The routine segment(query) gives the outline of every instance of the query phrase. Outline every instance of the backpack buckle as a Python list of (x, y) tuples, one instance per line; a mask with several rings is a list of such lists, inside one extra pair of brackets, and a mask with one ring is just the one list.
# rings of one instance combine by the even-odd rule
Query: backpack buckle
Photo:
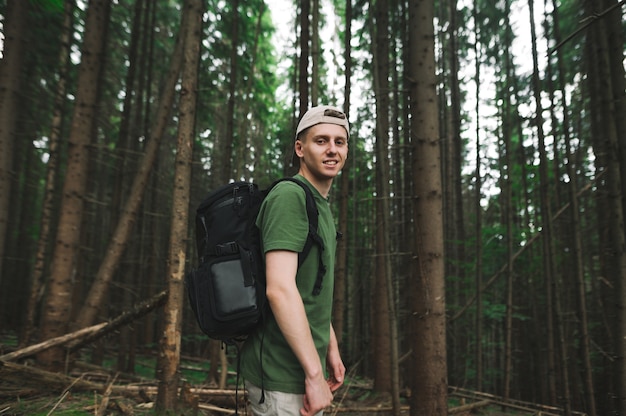
[(217, 256), (227, 255), (232, 254), (234, 254), (239, 252), (239, 248), (237, 243), (235, 242), (226, 242), (228, 243), (220, 244), (216, 245), (215, 250)]

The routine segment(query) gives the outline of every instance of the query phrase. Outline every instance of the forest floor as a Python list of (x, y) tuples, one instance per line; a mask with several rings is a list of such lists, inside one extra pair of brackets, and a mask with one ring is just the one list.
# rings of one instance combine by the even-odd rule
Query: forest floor
[[(133, 374), (115, 371), (116, 351), (109, 351), (100, 365), (87, 364), (88, 357), (76, 357), (72, 362), (72, 368), (67, 374), (51, 373), (38, 368), (33, 361), (26, 358), (15, 359), (14, 337), (0, 334), (0, 416), (95, 415), (155, 415), (154, 409), (158, 386), (153, 374), (157, 362), (149, 350), (135, 358)], [(181, 378), (184, 382), (180, 395), (181, 410), (169, 414), (180, 416), (230, 415), (235, 414), (235, 403), (239, 403), (239, 415), (246, 416), (244, 391), (235, 389), (237, 379), (235, 371), (229, 370), (225, 388), (220, 389), (213, 383), (207, 382), (208, 366), (207, 360), (184, 356), (181, 361)], [(564, 414), (560, 409), (528, 403), (503, 399), (493, 395), (458, 388), (450, 387), (449, 392), (448, 415), (512, 416), (535, 415), (554, 416)], [(377, 395), (373, 392), (371, 381), (352, 379), (348, 377), (343, 387), (336, 392), (334, 405), (324, 415), (354, 416), (359, 415), (384, 416), (393, 414), (391, 402), (388, 397)], [(407, 393), (403, 391), (401, 415), (410, 415), (406, 398)]]
[[(0, 361), (0, 416), (89, 415), (148, 415), (155, 414), (154, 408), (157, 391), (157, 382), (153, 379), (144, 379), (112, 372), (103, 367), (99, 368), (81, 363), (68, 375), (46, 373), (32, 366), (26, 366)], [(459, 392), (451, 388), (449, 398), (449, 414), (462, 416), (475, 415), (491, 416), (550, 415), (563, 415), (558, 409), (530, 404), (513, 403), (494, 396), (464, 390)], [(246, 416), (244, 391), (234, 391), (234, 383), (223, 389), (202, 384), (189, 383), (187, 392), (180, 395), (183, 410), (170, 414), (183, 416), (198, 415), (233, 415), (236, 396), (240, 404), (239, 415)], [(392, 415), (390, 399), (375, 395), (367, 381), (347, 385), (336, 393), (334, 406), (326, 411), (325, 415), (353, 416), (360, 415), (385, 416)], [(401, 415), (409, 415), (409, 407), (403, 397)]]
[[(71, 416), (86, 415), (155, 415), (153, 399), (148, 399), (139, 395), (133, 398), (125, 394), (112, 394), (107, 397), (96, 391), (91, 392), (81, 391), (74, 392), (70, 389), (57, 393), (39, 391), (23, 397), (18, 396), (8, 397), (5, 390), (0, 385), (0, 415), (38, 416), (57, 415)], [(393, 415), (390, 404), (387, 400), (371, 399), (363, 401), (357, 398), (353, 400), (344, 400), (340, 405), (334, 404), (332, 408), (325, 411), (324, 415), (354, 416), (363, 415), (384, 416)], [(458, 400), (451, 398), (449, 415), (504, 416), (539, 415), (558, 415), (563, 413), (539, 412), (535, 409), (528, 408), (524, 410), (507, 408), (497, 404), (482, 404), (476, 401), (465, 406), (479, 403), (477, 408), (457, 411), (463, 406), (458, 405)], [(198, 402), (196, 409), (181, 410), (170, 414), (183, 416), (198, 415), (230, 415), (235, 414), (233, 406), (216, 405), (210, 400)], [(409, 416), (409, 409), (407, 405), (403, 405), (401, 415)], [(239, 415), (244, 416), (249, 415), (243, 406), (239, 408)]]

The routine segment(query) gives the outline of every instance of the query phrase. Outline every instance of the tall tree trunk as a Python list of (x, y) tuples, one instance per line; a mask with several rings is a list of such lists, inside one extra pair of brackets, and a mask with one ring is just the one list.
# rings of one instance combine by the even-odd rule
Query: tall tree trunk
[(23, 56), (25, 49), (25, 42), (26, 18), (29, 3), (22, 0), (9, 0), (7, 3), (3, 29), (4, 38), (3, 43), (3, 56), (0, 62), (0, 284), (2, 284), (3, 276), (3, 264), (5, 256), (5, 246), (10, 207), (12, 183), (15, 179), (13, 169), (15, 131), (17, 109), (20, 87)]
[[(161, 139), (170, 120), (169, 116), (174, 102), (176, 87), (179, 77), (183, 59), (183, 38), (179, 35), (173, 54), (166, 82), (162, 90), (157, 111), (155, 125), (146, 146), (145, 151), (138, 170), (134, 178), (129, 195), (121, 211), (121, 216), (105, 251), (104, 257), (75, 322), (75, 329), (86, 327), (93, 324), (100, 309), (106, 301), (109, 287), (134, 229), (134, 225), (141, 205), (153, 166), (157, 157)], [(181, 27), (185, 27), (183, 21)]]
[(299, 120), (307, 110), (309, 105), (309, 92), (308, 71), (310, 51), (310, 22), (311, 0), (303, 0), (299, 2), (301, 7), (300, 22), (300, 50), (298, 78), (299, 104)]
[[(600, 235), (603, 252), (606, 257), (606, 276), (610, 276), (614, 290), (608, 305), (614, 304), (614, 325), (612, 329), (614, 344), (614, 360), (610, 365), (609, 371), (614, 377), (611, 396), (616, 400), (610, 404), (610, 410), (618, 414), (626, 414), (626, 273), (626, 243), (624, 235), (624, 221), (622, 201), (622, 188), (620, 170), (620, 154), (616, 119), (625, 116), (615, 112), (616, 108), (612, 93), (613, 89), (610, 69), (608, 43), (604, 26), (596, 24), (592, 26), (588, 43), (590, 54), (588, 58), (590, 85), (590, 98), (596, 100), (591, 109), (595, 139), (595, 152), (602, 156), (607, 174), (604, 189), (604, 210), (600, 212)], [(585, 1), (586, 14), (591, 16), (600, 11), (597, 2)]]
[[(475, 198), (474, 203), (476, 220), (475, 229), (475, 259), (476, 257), (475, 274), (476, 306), (475, 326), (476, 348), (475, 356), (476, 364), (476, 390), (482, 390), (483, 372), (483, 321), (482, 280), (483, 266), (482, 257), (483, 253), (482, 240), (482, 212), (481, 201), (482, 195), (481, 190), (482, 186), (481, 165), (480, 148), (481, 150), (480, 136), (480, 119), (481, 65), (481, 46), (479, 42), (477, 33), (474, 48), (476, 59), (475, 65), (476, 101), (475, 113), (476, 111), (476, 149)], [(478, 29), (478, 1), (474, 0), (473, 17), (476, 26)]]
[[(128, 156), (132, 152), (137, 152), (139, 141), (133, 139), (131, 134), (133, 118), (131, 116), (133, 109), (133, 105), (137, 92), (134, 86), (137, 81), (137, 75), (139, 63), (138, 55), (139, 49), (139, 41), (143, 28), (141, 24), (143, 4), (145, 0), (139, 0), (135, 2), (133, 20), (131, 28), (131, 36), (128, 55), (128, 70), (124, 87), (125, 93), (122, 105), (121, 117), (118, 137), (116, 145), (116, 149), (120, 150), (118, 158), (116, 162), (116, 167), (113, 172), (115, 184), (110, 208), (112, 223), (116, 223), (120, 217), (119, 208), (127, 196), (128, 186), (128, 177), (127, 172), (132, 171), (135, 167)], [(139, 114), (141, 112), (137, 111), (135, 113)]]
[[(43, 340), (62, 335), (66, 332), (68, 320), (71, 314), (73, 287), (78, 258), (83, 217), (84, 199), (88, 171), (89, 147), (94, 129), (100, 72), (102, 67), (104, 44), (104, 36), (108, 24), (110, 0), (94, 0), (89, 3), (87, 11), (83, 45), (81, 49), (82, 61), (79, 70), (76, 98), (69, 137), (67, 172), (63, 187), (57, 238), (51, 265), (51, 274), (48, 284), (41, 325), (41, 339)], [(59, 370), (63, 368), (63, 351), (58, 347), (40, 353), (37, 357), (46, 368)]]
[[(598, 181), (598, 196), (595, 203), (598, 245), (598, 276), (606, 276), (606, 280), (601, 279), (598, 286), (597, 305), (602, 313), (604, 331), (597, 341), (603, 351), (611, 351), (603, 361), (603, 370), (598, 379), (598, 391), (605, 391), (604, 398), (609, 396), (610, 400), (599, 401), (599, 414), (619, 414), (619, 376), (614, 358), (618, 353), (619, 344), (617, 340), (619, 327), (618, 323), (619, 287), (619, 276), (617, 276), (612, 237), (613, 218), (611, 208), (611, 182), (606, 179), (609, 167), (609, 155), (611, 151), (605, 130), (609, 121), (603, 107), (606, 99), (603, 95), (602, 77), (606, 76), (606, 72), (602, 72), (599, 63), (602, 50), (600, 37), (601, 31), (597, 30), (598, 25), (594, 25), (585, 44), (585, 63), (588, 81), (587, 99), (589, 100), (591, 141), (595, 157), (594, 164), (596, 178), (606, 177)], [(596, 16), (600, 9), (599, 1), (584, 1), (585, 16)]]
[[(541, 87), (539, 77), (536, 34), (534, 18), (534, 0), (529, 0), (530, 20), (533, 66), (533, 87), (535, 106), (535, 121), (538, 138), (540, 189), (540, 201), (542, 230), (543, 256), (547, 303), (548, 309), (547, 314), (548, 321), (552, 320), (552, 316), (556, 316), (556, 328), (552, 328), (547, 335), (551, 351), (554, 357), (560, 357), (560, 367), (554, 367), (556, 377), (556, 368), (560, 369), (561, 376), (560, 385), (562, 386), (560, 403), (564, 406), (566, 414), (571, 414), (571, 404), (566, 347), (565, 343), (561, 309), (561, 300), (559, 282), (556, 271), (553, 241), (554, 235), (549, 195), (549, 187), (548, 164), (543, 127), (543, 108), (541, 102)], [(553, 392), (552, 404), (557, 404), (556, 392)], [(559, 351), (555, 351), (557, 342)], [(549, 369), (549, 374), (553, 372)]]
[[(465, 282), (466, 248), (466, 242), (462, 182), (462, 149), (463, 145), (461, 135), (461, 95), (459, 79), (459, 68), (457, 8), (457, 0), (450, 0), (447, 5), (449, 17), (449, 44), (446, 49), (450, 65), (449, 76), (450, 101), (449, 120), (450, 131), (448, 135), (449, 139), (446, 155), (447, 161), (443, 163), (446, 167), (444, 186), (447, 197), (444, 201), (444, 214), (449, 218), (445, 222), (447, 235), (446, 240), (447, 266), (450, 276), (453, 276), (456, 288), (452, 290), (452, 294), (461, 305), (464, 301), (461, 285)], [(459, 379), (455, 382), (459, 383), (464, 372), (464, 356), (466, 352), (467, 332), (465, 326), (459, 324), (450, 328), (454, 340), (453, 349), (448, 348), (452, 355), (447, 365), (454, 367), (450, 369), (450, 374)]]
[(223, 146), (224, 153), (222, 161), (223, 165), (221, 171), (217, 172), (220, 183), (227, 183), (233, 175), (233, 167), (232, 162), (235, 139), (235, 114), (236, 96), (238, 81), (238, 48), (240, 47), (239, 24), (240, 17), (239, 14), (239, 0), (233, 0), (231, 3), (231, 27), (230, 40), (231, 44), (230, 53), (228, 93), (226, 120), (226, 131)]
[(414, 300), (409, 315), (409, 337), (412, 348), (412, 376), (410, 384), (412, 392), (410, 400), (412, 416), (425, 415), (434, 416), (447, 414), (447, 390), (445, 298), (442, 208), (441, 161), (436, 87), (437, 83), (434, 54), (434, 2), (427, 0), (412, 0), (409, 7), (409, 43), (410, 105), (412, 123), (410, 127), (413, 150), (412, 172), (414, 187), (414, 217), (415, 230), (413, 244), (414, 259), (409, 290)]
[[(557, 49), (557, 65), (558, 85), (561, 91), (562, 121), (562, 129), (566, 151), (566, 171), (569, 179), (568, 186), (572, 217), (571, 229), (574, 235), (572, 259), (574, 259), (574, 271), (576, 278), (579, 329), (581, 336), (580, 354), (584, 373), (584, 381), (586, 405), (586, 411), (591, 416), (596, 416), (595, 390), (593, 380), (593, 370), (591, 360), (591, 346), (588, 321), (583, 254), (583, 250), (579, 201), (577, 196), (578, 190), (578, 181), (573, 151), (571, 147), (571, 140), (570, 133), (571, 129), (570, 114), (570, 109), (567, 97), (564, 60), (562, 54), (562, 49)], [(560, 45), (561, 39), (559, 15), (557, 1), (552, 0), (552, 12), (555, 43)]]
[(514, 224), (513, 189), (513, 146), (511, 142), (513, 127), (513, 106), (511, 102), (511, 81), (513, 68), (510, 52), (512, 45), (512, 29), (510, 23), (510, 2), (505, 3), (505, 17), (508, 21), (505, 25), (504, 43), (503, 47), (505, 74), (504, 87), (505, 91), (503, 93), (505, 97), (502, 107), (502, 134), (504, 145), (504, 164), (506, 168), (502, 175), (504, 179), (503, 190), (503, 201), (506, 232), (507, 276), (505, 329), (505, 346), (503, 396), (506, 400), (510, 398), (513, 367), (513, 315), (514, 307), (513, 302), (514, 280), (514, 261), (513, 257), (514, 237), (513, 228)]
[(372, 301), (373, 332), (375, 333), (373, 349), (374, 371), (374, 390), (379, 393), (390, 393), (392, 387), (391, 364), (391, 338), (390, 317), (393, 304), (389, 304), (387, 279), (391, 279), (388, 259), (390, 255), (388, 234), (389, 214), (389, 183), (388, 137), (389, 125), (389, 80), (389, 47), (387, 38), (388, 28), (388, 2), (384, 0), (378, 0), (375, 4), (375, 22), (371, 36), (374, 40), (372, 47), (374, 77), (374, 90), (376, 105), (376, 128), (375, 151), (376, 155), (375, 176), (375, 187), (377, 197), (375, 201), (376, 228), (375, 235), (376, 242), (375, 249)]
[[(620, 199), (620, 201), (611, 201), (611, 211), (618, 210), (621, 203), (621, 217), (613, 213), (611, 222), (612, 238), (615, 249), (614, 255), (617, 265), (617, 271), (616, 278), (619, 283), (618, 303), (619, 319), (619, 328), (617, 332), (617, 339), (621, 341), (616, 351), (618, 357), (619, 403), (619, 414), (626, 414), (626, 241), (624, 219), (626, 215), (626, 116), (626, 98), (625, 94), (626, 80), (624, 63), (623, 0), (622, 7), (614, 7), (619, 5), (617, 0), (604, 0), (604, 10), (612, 9), (608, 16), (608, 24), (596, 26), (595, 30), (606, 32), (606, 45), (602, 42), (607, 54), (601, 57), (602, 71), (608, 69), (611, 85), (606, 87), (601, 96), (606, 100), (605, 110), (610, 112), (608, 121), (615, 123), (609, 134), (610, 160), (609, 173), (611, 194), (610, 199)], [(617, 172), (622, 173), (618, 178)]]
[[(606, 32), (609, 64), (612, 88), (610, 93), (612, 97), (616, 115), (621, 115), (626, 114), (626, 79), (624, 65), (624, 45), (625, 43), (623, 27), (623, 0), (620, 7), (618, 0), (603, 0), (603, 10), (611, 10), (606, 17), (607, 22), (601, 25)], [(626, 161), (626, 128), (626, 117), (621, 117), (617, 116), (615, 120), (620, 158), (621, 162), (620, 166), (622, 189), (622, 206), (625, 211), (623, 215), (626, 218)]]
[(375, 7), (376, 24), (374, 36), (374, 89), (376, 100), (376, 151), (377, 161), (376, 166), (376, 237), (375, 286), (373, 304), (375, 331), (375, 377), (374, 384), (376, 391), (391, 393), (394, 415), (400, 415), (400, 407), (398, 365), (398, 329), (395, 296), (391, 265), (390, 222), (390, 202), (389, 145), (389, 106), (390, 102), (389, 65), (389, 3), (385, 0), (377, 0)]
[(64, 118), (63, 111), (68, 77), (70, 45), (71, 36), (73, 32), (72, 26), (74, 6), (74, 1), (65, 1), (64, 6), (64, 16), (61, 36), (61, 46), (59, 50), (59, 66), (60, 70), (54, 100), (54, 107), (50, 131), (48, 152), (49, 157), (46, 169), (46, 180), (44, 190), (44, 196), (40, 226), (40, 234), (38, 240), (34, 266), (31, 274), (29, 295), (25, 311), (25, 317), (20, 338), (20, 345), (24, 346), (29, 344), (35, 328), (36, 312), (40, 303), (49, 244), (52, 236), (53, 214), (55, 197), (56, 181), (59, 166), (61, 133)]
[(179, 365), (180, 361), (182, 318), (187, 241), (189, 240), (188, 225), (190, 188), (198, 87), (198, 64), (200, 56), (200, 47), (202, 36), (202, 24), (203, 4), (202, 0), (187, 0), (182, 11), (190, 17), (183, 20), (187, 23), (181, 30), (184, 35), (184, 46), (183, 69), (180, 94), (179, 125), (175, 166), (174, 186), (167, 279), (168, 289), (167, 301), (164, 312), (163, 332), (159, 344), (159, 352), (157, 365), (158, 393), (156, 402), (157, 412), (164, 414), (169, 410), (177, 410), (176, 401), (180, 378)]
[(250, 150), (251, 146), (257, 147), (256, 141), (250, 137), (251, 132), (250, 123), (247, 117), (250, 112), (252, 99), (254, 92), (253, 88), (256, 78), (256, 71), (259, 52), (259, 41), (262, 31), (263, 18), (267, 10), (264, 1), (256, 11), (257, 15), (257, 19), (254, 38), (254, 44), (251, 56), (251, 65), (245, 88), (241, 96), (241, 109), (240, 114), (243, 114), (242, 121), (238, 125), (238, 133), (239, 145), (237, 146), (236, 157), (237, 162), (235, 174), (235, 178), (245, 177), (248, 166), (257, 166), (258, 160)]
[(311, 15), (311, 58), (312, 62), (311, 77), (311, 86), (310, 90), (311, 98), (311, 105), (316, 107), (319, 103), (320, 87), (320, 65), (321, 59), (320, 36), (320, 0), (312, 0)]
[[(344, 236), (338, 242), (337, 249), (337, 253), (334, 294), (333, 303), (333, 326), (337, 337), (341, 345), (344, 331), (345, 313), (344, 309), (347, 283), (348, 236), (347, 233), (348, 223), (350, 180), (350, 163), (346, 163), (343, 168), (339, 184), (340, 188), (339, 199), (339, 219), (338, 223), (345, 228), (342, 232)], [(344, 112), (350, 120), (350, 103), (352, 68), (351, 46), (352, 6), (352, 0), (346, 0), (345, 5), (345, 23), (344, 56), (345, 63), (344, 72), (345, 76), (344, 99)], [(355, 158), (351, 157), (350, 162)]]

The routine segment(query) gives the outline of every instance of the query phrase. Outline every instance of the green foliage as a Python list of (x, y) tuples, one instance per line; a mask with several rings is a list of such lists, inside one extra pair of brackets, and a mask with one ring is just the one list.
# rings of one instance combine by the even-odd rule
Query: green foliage
[[(531, 56), (516, 56), (512, 38), (526, 18), (527, 1), (458, 2), (455, 52), (444, 46), (448, 40), (449, 3), (437, 1), (437, 67), (441, 132), (436, 132), (444, 145), (449, 143), (451, 58), (458, 59), (461, 94), (462, 173), (449, 180), (461, 180), (463, 225), (447, 224), (449, 228), (464, 227), (464, 240), (446, 242), (464, 247), (464, 257), (454, 258), (446, 252), (446, 261), (455, 267), (455, 275), (446, 276), (448, 316), (464, 311), (449, 327), (451, 344), (458, 343), (448, 356), (464, 384), (478, 376), (474, 352), (481, 345), (485, 356), (496, 362), (502, 351), (509, 275), (499, 272), (507, 265), (509, 241), (514, 254), (522, 251), (513, 264), (514, 330), (533, 340), (546, 337), (547, 304), (545, 261), (541, 235), (548, 213), (541, 211), (537, 139), (533, 92), (528, 66)], [(236, 11), (227, 0), (207, 0), (203, 23), (191, 207), (210, 189), (231, 120), (233, 124), (233, 153), (225, 156), (233, 165), (228, 177), (254, 180), (263, 186), (288, 172), (296, 122), (297, 21), (277, 22), (289, 30), (289, 46), (279, 51), (270, 11), (263, 0), (241, 1)], [(97, 125), (93, 132), (85, 216), (73, 299), (81, 299), (92, 283), (144, 147), (153, 133), (154, 115), (181, 25), (182, 1), (144, 2), (156, 7), (136, 21), (137, 1), (123, 0), (112, 6), (98, 93)], [(71, 126), (87, 2), (78, 2), (74, 12), (70, 62), (67, 75), (59, 63), (64, 3), (59, 0), (30, 0), (20, 85), (15, 161), (7, 249), (3, 274), (20, 278), (2, 281), (0, 304), (23, 305), (28, 292), (29, 270), (38, 236), (54, 110), (60, 110), (61, 164), (54, 196), (59, 199), (68, 134)], [(347, 361), (355, 362), (370, 353), (376, 335), (368, 332), (376, 225), (375, 208), (375, 141), (377, 105), (374, 99), (372, 53), (377, 29), (371, 1), (353, 1), (351, 134), (348, 164), (348, 224), (337, 224), (348, 240), (348, 308), (360, 307), (346, 331)], [(548, 140), (557, 140), (548, 150), (548, 191), (553, 215), (569, 201), (565, 172), (566, 162), (576, 169), (578, 190), (593, 181), (605, 155), (593, 146), (597, 127), (590, 115), (591, 63), (584, 61), (588, 32), (584, 30), (559, 47), (558, 54), (540, 58), (540, 88), (546, 101), (552, 86), (565, 91), (571, 124), (568, 128), (574, 154), (566, 155), (560, 90), (542, 116)], [(158, 161), (128, 248), (115, 280), (110, 313), (124, 307), (119, 293), (138, 300), (164, 285), (164, 264), (168, 243), (178, 111), (176, 102), (167, 121)], [(391, 1), (390, 10), (391, 81), (392, 187), (393, 254), (413, 258), (412, 243), (399, 241), (401, 232), (412, 233), (411, 146), (417, 138), (412, 133), (407, 91), (416, 83), (406, 77), (408, 2)], [(590, 324), (594, 344), (594, 364), (603, 365), (604, 355), (614, 354), (606, 341), (614, 328), (602, 323), (613, 313), (612, 282), (602, 220), (605, 177), (580, 198), (580, 227), (584, 240), (585, 293), (592, 302)], [(571, 212), (563, 211), (553, 243), (559, 277), (554, 285), (564, 299), (564, 315), (580, 319), (573, 290), (573, 240)], [(343, 99), (330, 89), (328, 76), (343, 77), (343, 51), (332, 44), (320, 58), (320, 101), (342, 106)], [(558, 8), (561, 39), (577, 31), (586, 15), (579, 1), (559, 1)], [(477, 133), (481, 148), (481, 225), (477, 233), (474, 148)], [(402, 289), (412, 276), (409, 262), (395, 261), (393, 271), (401, 302), (413, 301)], [(554, 14), (539, 15), (540, 44), (555, 46)], [(531, 360), (528, 341), (516, 339), (514, 347), (532, 375), (543, 374), (542, 364)], [(482, 339), (475, 339), (477, 305), (470, 300), (476, 293), (477, 276), (490, 286), (482, 292)], [(345, 37), (345, 0), (330, 0), (341, 21), (332, 34), (342, 48)], [(200, 383), (209, 365), (184, 362), (183, 378)], [(503, 369), (496, 365), (483, 372), (488, 389), (498, 389)], [(142, 377), (153, 378), (155, 359), (142, 357), (135, 370)], [(581, 345), (575, 323), (567, 322), (570, 348), (578, 350)], [(2, 325), (21, 325), (10, 306), (4, 306)], [(59, 109), (54, 99), (60, 78), (66, 82), (65, 100)], [(476, 69), (474, 46), (479, 50), (481, 77), (478, 94), (474, 93)], [(185, 333), (184, 348), (201, 344), (201, 336)], [(332, 207), (338, 217), (338, 187), (333, 187)], [(509, 175), (511, 188), (510, 205), (502, 191)], [(480, 131), (475, 131), (475, 104), (480, 107)], [(235, 66), (234, 95), (230, 97), (231, 63)], [(597, 379), (611, 379), (611, 373), (595, 368)], [(450, 155), (443, 152), (444, 174), (449, 172)], [(515, 385), (533, 385), (515, 373)], [(581, 372), (579, 357), (571, 357), (572, 367)], [(136, 35), (137, 59), (131, 59), (131, 48)], [(3, 25), (7, 1), (0, 1)], [(230, 98), (234, 99), (234, 114), (227, 113)], [(38, 408), (25, 408), (24, 413), (41, 414)], [(506, 223), (509, 212), (513, 218), (510, 234)], [(475, 244), (482, 242), (480, 265)], [(505, 155), (505, 139), (509, 139), (511, 154)], [(322, 27), (328, 26), (328, 16), (321, 15)], [(403, 341), (401, 354), (412, 348)], [(542, 396), (536, 389), (523, 394)], [(153, 338), (143, 344), (156, 348)], [(52, 229), (60, 213), (54, 211)], [(565, 85), (559, 85), (561, 67)], [(290, 16), (297, 16), (296, 1)], [(81, 400), (78, 406), (94, 405)], [(53, 256), (49, 248), (45, 263)]]

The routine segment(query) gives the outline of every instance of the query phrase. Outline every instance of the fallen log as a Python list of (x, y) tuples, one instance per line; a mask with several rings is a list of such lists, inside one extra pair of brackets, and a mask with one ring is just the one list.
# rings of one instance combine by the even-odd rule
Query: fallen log
[(490, 405), (493, 402), (490, 400), (484, 400), (480, 401), (451, 408), (448, 409), (448, 414), (454, 414), (466, 412)]
[(105, 322), (67, 334), (47, 340), (43, 342), (26, 347), (0, 356), (0, 361), (10, 361), (33, 355), (50, 348), (68, 343), (82, 337), (85, 337), (100, 330), (108, 324)]
[(167, 290), (164, 290), (150, 298), (136, 305), (131, 309), (124, 312), (110, 322), (100, 330), (85, 337), (77, 340), (69, 344), (68, 346), (72, 352), (73, 352), (79, 349), (83, 346), (103, 337), (116, 329), (141, 317), (147, 314), (156, 308), (165, 304), (167, 294)]
[[(393, 412), (392, 406), (384, 405), (386, 406), (332, 406), (332, 404), (330, 408), (325, 410), (323, 414), (327, 414), (331, 415), (339, 413), (356, 413), (360, 414), (369, 413), (380, 413), (382, 412), (386, 414)], [(407, 405), (399, 407), (401, 411), (409, 411), (410, 407)]]
[[(2, 383), (0, 390), (14, 397), (25, 396), (27, 392), (32, 394), (43, 393), (59, 393), (70, 390), (75, 391), (91, 391), (105, 395), (120, 395), (134, 399), (141, 398), (141, 401), (150, 401), (156, 398), (158, 391), (155, 380), (153, 384), (114, 385), (110, 382), (106, 384), (87, 380), (84, 375), (73, 377), (59, 373), (51, 372), (32, 366), (28, 366), (6, 361), (0, 361), (0, 379)], [(235, 396), (243, 403), (244, 396), (243, 389), (238, 391), (231, 389), (190, 388), (190, 393), (197, 396), (201, 400), (226, 407), (235, 405)], [(0, 396), (8, 396), (0, 392)]]
[(4, 384), (9, 384), (35, 390), (53, 392), (60, 392), (67, 389), (70, 385), (73, 388), (84, 390), (104, 390), (101, 384), (88, 381), (81, 378), (74, 378), (58, 373), (46, 371), (33, 366), (27, 366), (5, 361), (0, 361), (0, 378)]
[[(474, 391), (462, 388), (461, 387), (449, 386), (449, 395), (464, 398), (475, 400), (489, 400), (491, 404), (521, 411), (534, 414), (539, 413), (544, 416), (558, 416), (564, 414), (564, 409), (555, 406), (533, 403), (510, 398), (506, 398), (489, 393)], [(572, 411), (571, 414), (577, 416), (587, 416), (586, 412)]]
[(134, 306), (131, 310), (125, 312), (109, 322), (105, 322), (85, 328), (26, 347), (0, 356), (0, 361), (11, 361), (34, 355), (40, 352), (57, 346), (66, 345), (72, 352), (91, 342), (103, 337), (116, 329), (145, 315), (165, 302), (167, 291), (162, 291), (151, 298)]

